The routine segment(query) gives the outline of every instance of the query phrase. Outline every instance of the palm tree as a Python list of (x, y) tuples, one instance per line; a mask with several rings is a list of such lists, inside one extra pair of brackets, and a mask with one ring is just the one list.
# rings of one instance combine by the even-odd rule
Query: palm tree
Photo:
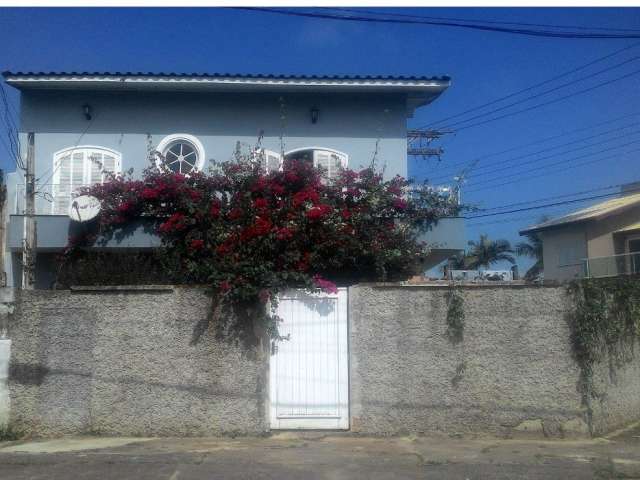
[(514, 252), (509, 241), (502, 239), (494, 240), (490, 240), (487, 235), (481, 235), (479, 241), (471, 241), (468, 243), (471, 248), (466, 256), (465, 261), (467, 268), (472, 269), (477, 269), (480, 267), (489, 267), (495, 263), (502, 261), (506, 261), (515, 265), (515, 259), (512, 254)]
[[(528, 241), (518, 243), (516, 246), (516, 254), (520, 256), (525, 256), (534, 259), (535, 263), (529, 268), (525, 274), (524, 279), (530, 281), (534, 280), (543, 273), (543, 246), (542, 241), (537, 232), (530, 232), (525, 235)], [(543, 215), (537, 223), (543, 223), (549, 219), (549, 217)]]

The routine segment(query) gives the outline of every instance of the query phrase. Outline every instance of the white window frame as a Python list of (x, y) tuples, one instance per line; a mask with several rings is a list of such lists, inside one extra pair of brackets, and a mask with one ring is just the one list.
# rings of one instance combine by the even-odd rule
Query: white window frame
[(627, 236), (625, 239), (625, 254), (626, 254), (637, 253), (635, 252), (631, 252), (630, 249), (630, 243), (631, 241), (640, 240), (640, 234), (634, 234)]
[[(267, 174), (273, 171), (282, 171), (283, 167), (283, 158), (281, 154), (277, 152), (267, 149), (263, 148), (259, 148), (252, 152), (253, 159), (261, 162), (264, 158), (265, 161), (264, 166), (264, 170)], [(277, 170), (269, 170), (268, 160), (268, 156), (277, 157), (279, 161), (279, 165)]]
[(313, 151), (313, 164), (317, 169), (317, 152), (324, 152), (337, 155), (339, 157), (341, 166), (343, 169), (348, 167), (349, 159), (349, 155), (344, 152), (340, 151), (330, 148), (318, 146), (310, 146), (298, 148), (285, 152), (285, 158), (290, 155), (295, 153), (309, 150)]
[[(69, 147), (54, 152), (53, 157), (53, 164), (52, 193), (53, 200), (51, 206), (51, 214), (62, 214), (56, 212), (56, 197), (62, 196), (58, 189), (61, 184), (61, 160), (68, 155), (73, 163), (73, 156), (78, 153), (83, 153), (82, 182), (76, 185), (82, 187), (105, 182), (104, 164), (100, 168), (100, 182), (91, 182), (91, 176), (92, 170), (91, 153), (98, 152), (109, 155), (114, 158), (114, 169), (109, 173), (118, 174), (122, 173), (122, 154), (115, 150), (106, 147), (94, 145), (81, 145), (83, 146)], [(70, 190), (69, 194), (70, 200), (74, 195), (74, 191)], [(74, 185), (72, 178), (70, 187)], [(72, 162), (70, 167), (72, 170)]]
[(194, 148), (198, 158), (193, 171), (202, 171), (205, 164), (205, 150), (203, 145), (199, 139), (191, 134), (181, 133), (166, 135), (158, 144), (155, 149), (163, 156), (156, 155), (155, 162), (157, 168), (161, 171), (165, 171), (170, 168), (165, 164), (164, 159), (166, 156), (166, 150), (174, 143), (183, 141), (182, 142), (190, 143)]

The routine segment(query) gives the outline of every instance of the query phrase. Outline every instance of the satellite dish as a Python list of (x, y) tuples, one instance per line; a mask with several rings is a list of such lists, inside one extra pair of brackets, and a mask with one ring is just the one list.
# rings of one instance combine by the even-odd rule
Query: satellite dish
[(81, 195), (73, 199), (70, 205), (68, 214), (71, 220), (78, 222), (85, 222), (94, 219), (100, 212), (101, 207), (100, 202), (96, 197), (88, 195)]

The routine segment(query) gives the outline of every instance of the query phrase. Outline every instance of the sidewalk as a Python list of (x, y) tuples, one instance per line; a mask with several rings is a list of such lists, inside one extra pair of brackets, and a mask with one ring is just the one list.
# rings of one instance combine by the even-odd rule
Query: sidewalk
[(346, 435), (311, 433), (282, 433), (263, 438), (170, 438), (164, 439), (80, 437), (0, 444), (0, 479), (27, 480), (135, 479), (140, 480), (261, 479), (507, 479), (585, 479), (640, 478), (640, 427), (612, 437), (592, 440), (504, 440), (492, 438), (454, 438), (443, 436), (388, 438), (365, 438)]

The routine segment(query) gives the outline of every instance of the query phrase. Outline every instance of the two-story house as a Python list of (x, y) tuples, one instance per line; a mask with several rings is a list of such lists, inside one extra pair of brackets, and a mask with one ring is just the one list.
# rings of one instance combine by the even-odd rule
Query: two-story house
[(562, 282), (584, 277), (601, 277), (640, 274), (640, 184), (633, 183), (621, 186), (620, 197), (607, 200), (557, 218), (551, 219), (540, 224), (531, 226), (521, 231), (521, 235), (535, 233), (541, 238), (543, 249), (544, 279)]
[[(20, 91), (20, 135), (24, 153), (29, 134), (33, 133), (36, 187), (37, 288), (49, 288), (54, 278), (55, 255), (66, 246), (70, 224), (68, 210), (75, 191), (81, 186), (105, 181), (107, 172), (121, 173), (133, 168), (135, 174), (150, 166), (149, 151), (160, 151), (171, 170), (183, 173), (207, 169), (211, 161), (229, 160), (238, 144), (255, 145), (259, 136), (269, 165), (277, 168), (283, 156), (304, 157), (328, 169), (330, 176), (340, 165), (356, 169), (371, 164), (374, 152), (385, 177), (407, 176), (407, 120), (417, 109), (434, 101), (451, 83), (448, 77), (334, 76), (312, 76), (148, 73), (37, 73), (3, 72), (6, 83)], [(8, 286), (20, 286), (24, 226), (25, 186), (23, 171), (6, 174), (7, 212), (5, 266)], [(425, 239), (433, 245), (433, 263), (464, 247), (462, 219), (444, 219)], [(157, 247), (158, 239), (141, 231), (124, 239), (113, 239), (106, 247), (114, 249), (140, 249)]]

